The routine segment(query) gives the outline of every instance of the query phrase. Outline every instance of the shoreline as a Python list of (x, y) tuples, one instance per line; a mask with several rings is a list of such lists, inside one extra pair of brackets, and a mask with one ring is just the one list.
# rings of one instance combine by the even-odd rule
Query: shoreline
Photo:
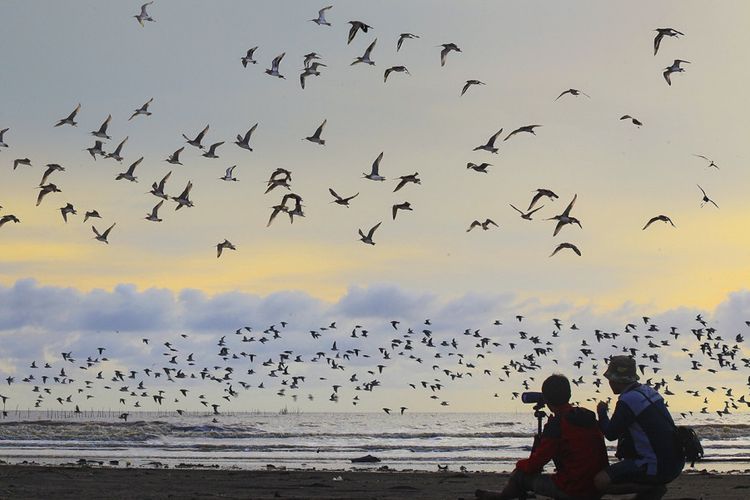
[[(480, 472), (435, 472), (380, 470), (288, 470), (277, 468), (266, 470), (217, 469), (212, 467), (134, 468), (87, 466), (49, 466), (0, 464), (0, 499), (29, 498), (84, 499), (110, 498), (117, 499), (146, 498), (236, 498), (269, 499), (274, 498), (307, 499), (396, 499), (400, 498), (421, 499), (473, 499), (475, 489), (499, 489), (504, 483), (508, 474)], [(712, 499), (743, 500), (750, 496), (750, 472), (727, 473), (686, 472), (671, 484), (664, 500), (691, 499)], [(627, 496), (607, 496), (607, 498), (631, 498)]]

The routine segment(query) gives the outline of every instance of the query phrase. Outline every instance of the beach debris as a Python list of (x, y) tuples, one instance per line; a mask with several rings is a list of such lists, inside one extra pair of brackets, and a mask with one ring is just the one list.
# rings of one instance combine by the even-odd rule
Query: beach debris
[(364, 456), (356, 458), (351, 459), (352, 464), (353, 463), (377, 463), (381, 461), (380, 459), (376, 457), (369, 454)]

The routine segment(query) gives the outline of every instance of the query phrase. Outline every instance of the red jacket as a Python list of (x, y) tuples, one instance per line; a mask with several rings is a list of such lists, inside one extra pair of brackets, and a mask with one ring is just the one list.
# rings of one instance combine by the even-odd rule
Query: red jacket
[(598, 426), (595, 414), (589, 410), (566, 404), (550, 417), (544, 427), (541, 439), (528, 458), (517, 462), (516, 468), (524, 472), (532, 474), (541, 472), (544, 465), (553, 459), (556, 469), (553, 480), (560, 489), (571, 496), (581, 498), (596, 498), (600, 496), (594, 485), (594, 476), (608, 465), (608, 461), (605, 443)]

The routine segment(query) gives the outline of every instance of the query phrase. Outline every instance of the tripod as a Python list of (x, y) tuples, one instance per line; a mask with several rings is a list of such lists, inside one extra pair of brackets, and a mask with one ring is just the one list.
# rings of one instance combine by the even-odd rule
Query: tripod
[(542, 431), (543, 426), (542, 421), (547, 415), (543, 410), (545, 403), (543, 402), (537, 402), (533, 408), (534, 410), (534, 415), (537, 419), (537, 434), (535, 435), (532, 447), (532, 453), (541, 439)]

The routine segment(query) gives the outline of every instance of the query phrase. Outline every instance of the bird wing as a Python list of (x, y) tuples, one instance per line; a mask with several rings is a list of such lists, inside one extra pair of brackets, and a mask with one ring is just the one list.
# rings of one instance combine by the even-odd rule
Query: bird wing
[(347, 44), (350, 44), (351, 42), (354, 38), (356, 34), (359, 27), (358, 26), (357, 21), (353, 22), (352, 21), (352, 25), (349, 31)]
[(487, 143), (486, 146), (490, 147), (494, 147), (494, 144), (498, 136), (502, 133), (503, 129), (502, 128), (490, 138)]
[(205, 128), (196, 136), (195, 141), (197, 142), (201, 142), (203, 138), (209, 129), (209, 126), (211, 126), (207, 124)]
[(375, 39), (367, 48), (365, 51), (363, 58), (369, 59), (370, 57), (370, 55), (375, 45), (376, 45), (377, 39)]
[(366, 238), (371, 239), (374, 234), (374, 233), (382, 223), (383, 222), (379, 222), (379, 223), (372, 227), (369, 231)]
[(158, 216), (158, 210), (160, 209), (164, 202), (164, 200), (162, 200), (154, 206), (152, 210), (151, 215), (152, 217), (157, 218)]
[(652, 217), (644, 226), (642, 229), (643, 230), (647, 229), (651, 224), (660, 219), (659, 218), (657, 215), (656, 217)]
[(317, 128), (313, 136), (313, 137), (320, 138), (321, 132), (322, 134), (323, 129), (327, 122), (327, 118), (326, 120), (325, 118), (321, 125)]
[(384, 152), (381, 152), (372, 165), (371, 175), (379, 175), (379, 164), (383, 157)]
[(77, 106), (70, 114), (67, 118), (67, 120), (73, 120), (81, 108), (81, 104), (79, 103)]
[(159, 191), (163, 191), (166, 181), (170, 178), (172, 171), (169, 172), (163, 177), (159, 183), (158, 187)]
[(445, 47), (441, 50), (440, 57), (441, 63), (441, 67), (445, 65), (446, 57), (446, 56), (450, 49), (446, 47)]
[(553, 234), (553, 237), (556, 236), (564, 225), (565, 224), (561, 221), (558, 221), (556, 225), (556, 227)]
[(656, 55), (658, 51), (661, 41), (664, 35), (660, 30), (656, 36), (654, 40), (654, 55)]
[(525, 215), (529, 216), (533, 215), (535, 212), (545, 207), (542, 205), (533, 210), (530, 211)]
[(577, 194), (575, 194), (573, 199), (572, 200), (569, 204), (564, 211), (562, 215), (567, 216), (569, 216), (570, 212), (572, 209), (577, 199)]
[(512, 204), (509, 205), (515, 210), (522, 215), (524, 215), (524, 212), (519, 209)]
[(331, 188), (329, 188), (329, 193), (336, 198), (337, 201), (342, 201), (342, 198)]
[(667, 83), (671, 86), (671, 81), (670, 77), (671, 71), (668, 67), (663, 73), (663, 76)]

